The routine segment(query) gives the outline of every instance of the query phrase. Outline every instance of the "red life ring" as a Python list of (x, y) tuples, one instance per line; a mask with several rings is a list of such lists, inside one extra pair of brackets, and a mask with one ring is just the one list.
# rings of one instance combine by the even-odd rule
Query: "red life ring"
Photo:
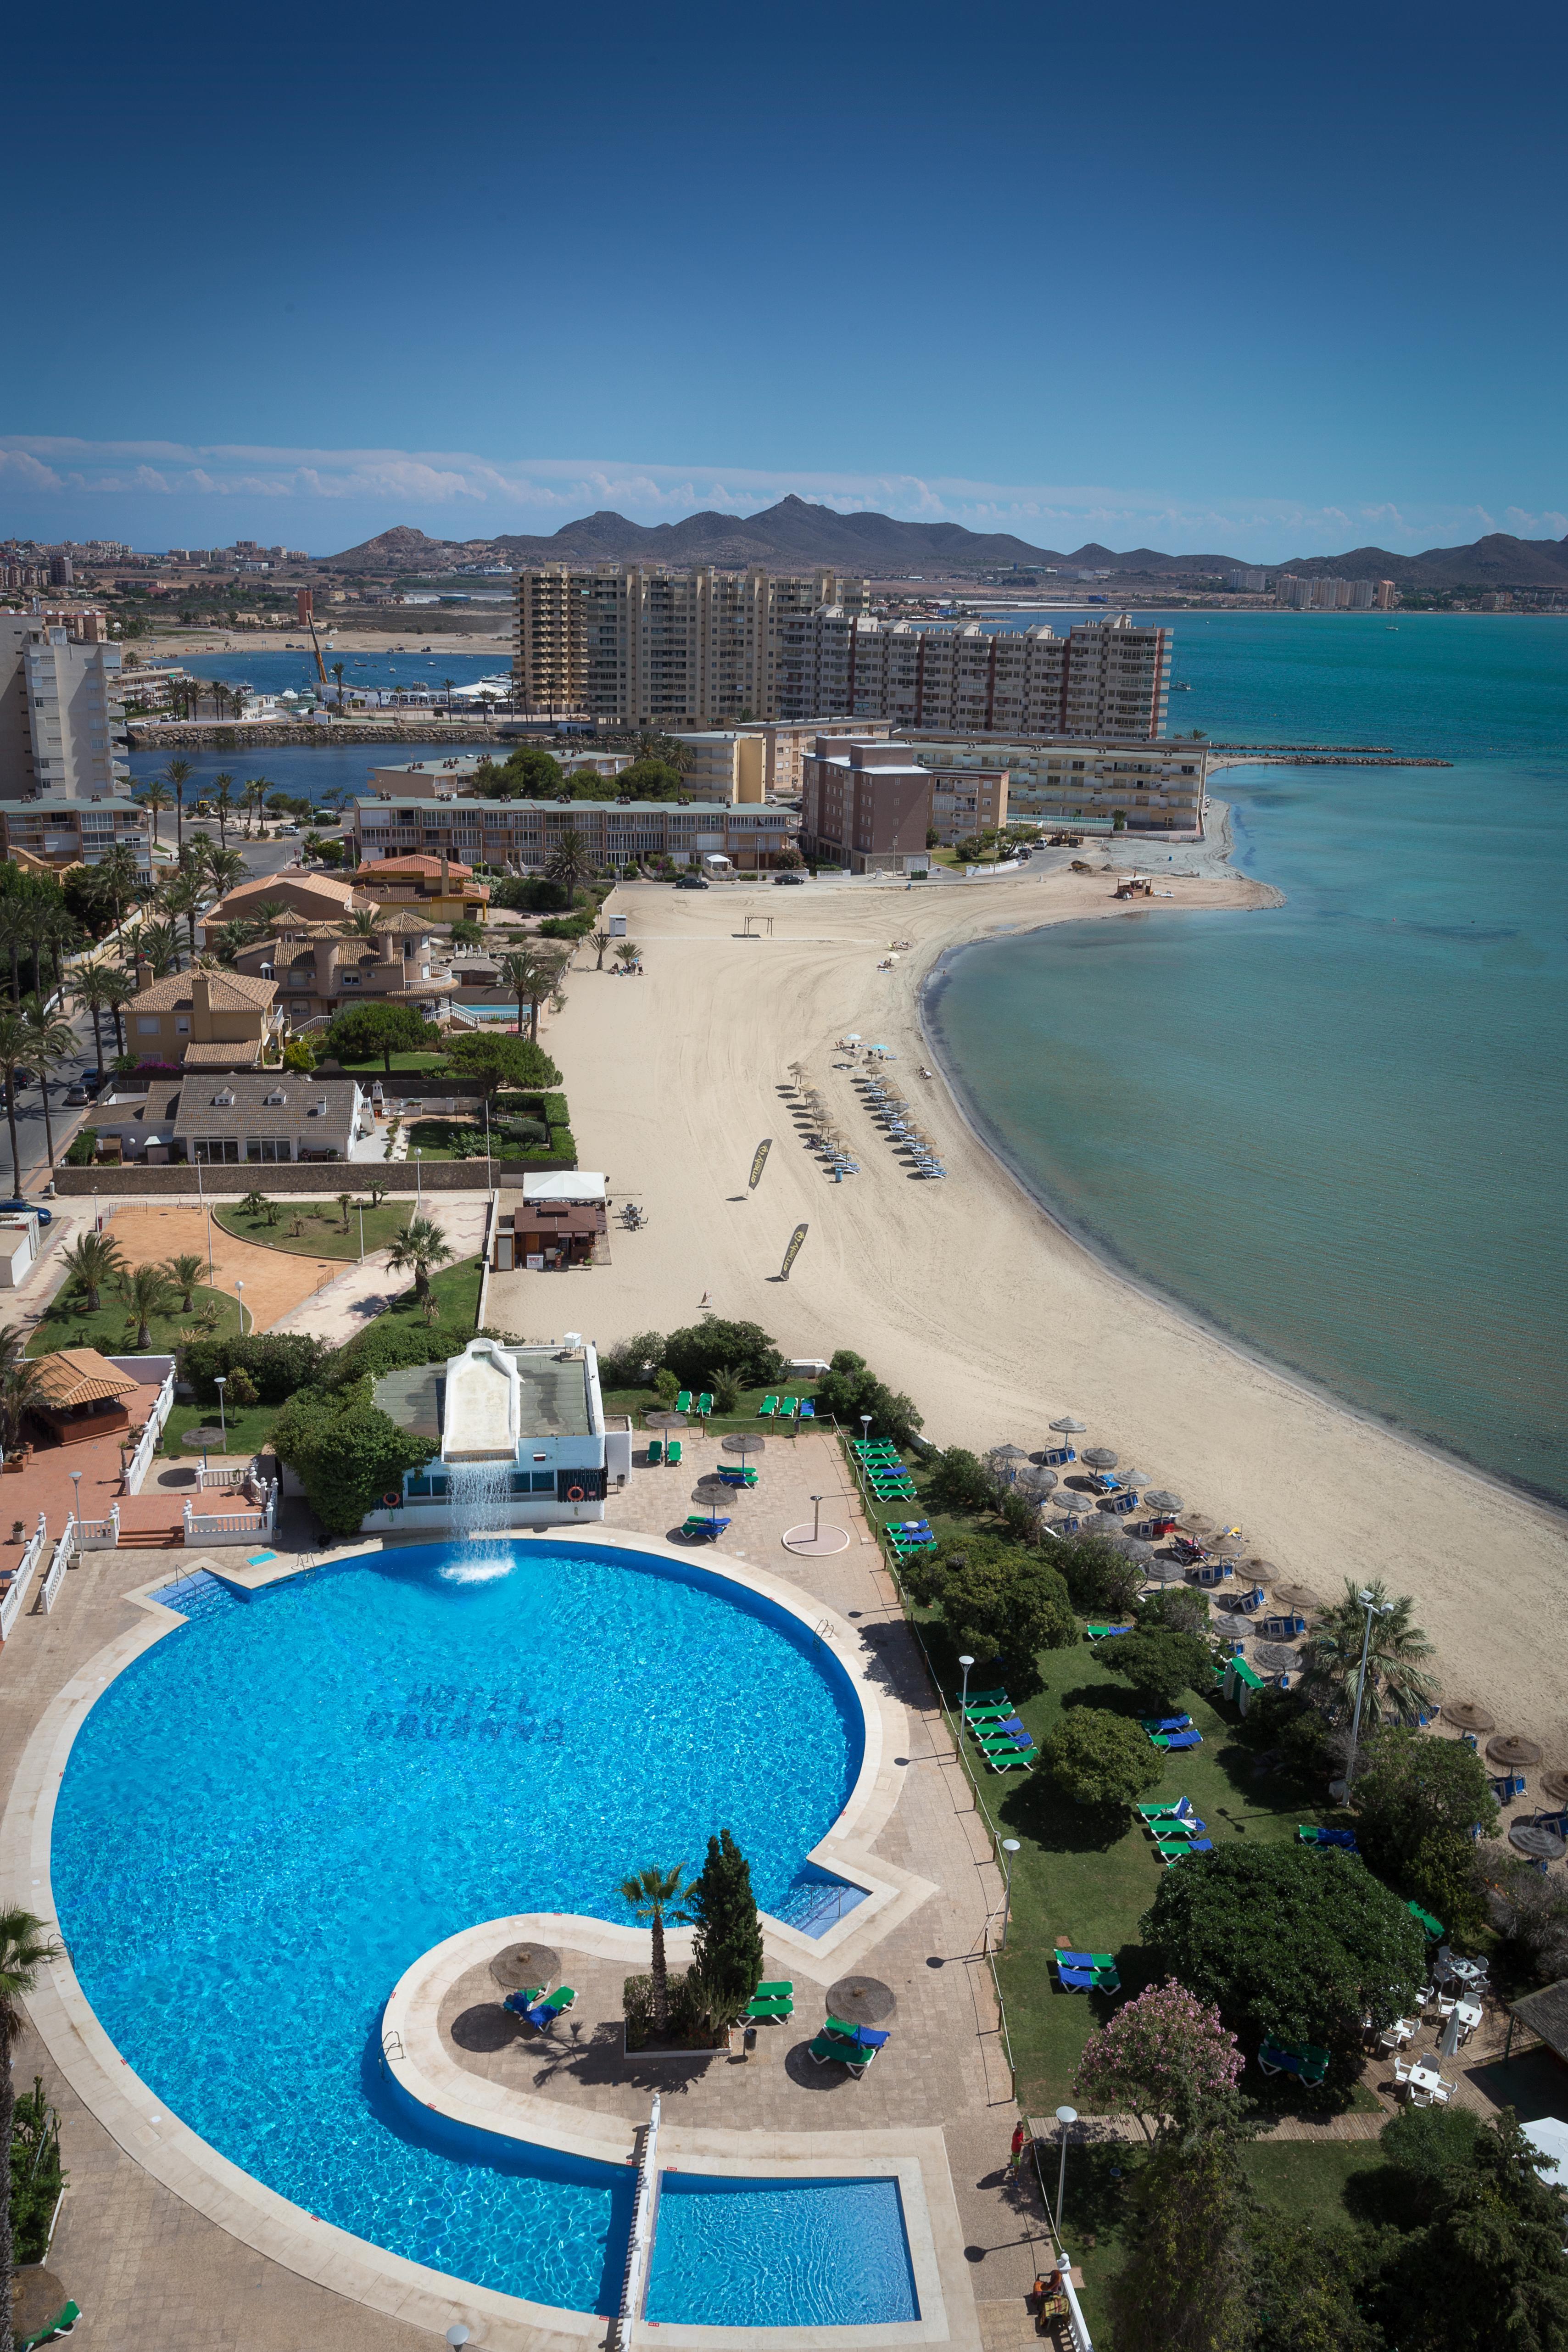
[(395, 1491), (388, 1491), (382, 1495), (383, 1507), (389, 1509), (399, 1507), (402, 1499), (401, 1492)]
[(574, 1502), (579, 1502), (587, 1498), (585, 1492), (580, 1486), (573, 1486), (568, 1489), (566, 1498)]

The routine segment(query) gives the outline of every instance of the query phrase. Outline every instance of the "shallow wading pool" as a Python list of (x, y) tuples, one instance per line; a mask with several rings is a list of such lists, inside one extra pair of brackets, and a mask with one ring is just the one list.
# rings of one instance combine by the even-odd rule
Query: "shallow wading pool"
[(863, 1724), (856, 1694), (831, 1653), (786, 1611), (710, 1570), (621, 1549), (509, 1540), (381, 1553), (244, 1594), (204, 1574), (165, 1590), (187, 1620), (109, 1683), (78, 1734), (57, 1801), (51, 1868), (57, 1912), (83, 1992), (120, 2053), (174, 2115), (245, 2170), (308, 2211), (411, 2260), (499, 2291), (585, 2312), (615, 2307), (629, 2224), (632, 2173), (414, 2116), (380, 2065), (380, 2014), (390, 1988), (418, 1956), (476, 1920), (554, 1910), (627, 1922), (617, 1883), (649, 1861), (699, 1866), (710, 1832), (727, 1824), (748, 1856), (761, 1908), (808, 1924), (848, 1897), (805, 1858), (841, 1811), (861, 1768)]

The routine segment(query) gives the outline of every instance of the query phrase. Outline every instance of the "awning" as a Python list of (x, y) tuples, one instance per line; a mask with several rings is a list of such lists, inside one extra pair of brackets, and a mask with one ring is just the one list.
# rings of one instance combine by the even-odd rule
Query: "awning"
[(140, 1383), (118, 1370), (107, 1359), (92, 1349), (62, 1349), (40, 1357), (37, 1393), (42, 1402), (57, 1408), (67, 1409), (133, 1393)]

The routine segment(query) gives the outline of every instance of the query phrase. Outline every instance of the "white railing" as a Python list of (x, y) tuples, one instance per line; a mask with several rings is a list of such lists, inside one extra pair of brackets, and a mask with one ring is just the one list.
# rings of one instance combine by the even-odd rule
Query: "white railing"
[(76, 1532), (76, 1522), (71, 1517), (56, 1544), (49, 1566), (40, 1589), (38, 1605), (46, 1614), (50, 1612), (72, 1555)]
[(76, 1528), (75, 1549), (110, 1549), (118, 1547), (120, 1533), (120, 1508), (117, 1501), (105, 1517), (82, 1521)]
[(617, 2352), (628, 2352), (633, 2330), (643, 2313), (657, 2218), (658, 2183), (657, 2144), (661, 2108), (660, 2096), (655, 2094), (638, 2165), (633, 2210), (620, 2304)]
[(1066, 2254), (1061, 2255), (1062, 2289), (1069, 2309), (1069, 2327), (1075, 2352), (1092, 2352), (1092, 2338), (1069, 2273)]
[(16, 1619), (19, 1615), (47, 1538), (46, 1515), (40, 1511), (36, 1530), (25, 1548), (11, 1583), (0, 1597), (0, 1643), (8, 1638)]
[(267, 1481), (265, 1485), (260, 1507), (242, 1512), (197, 1516), (187, 1500), (183, 1507), (185, 1543), (235, 1543), (261, 1537), (271, 1537), (276, 1528), (277, 1482)]
[(232, 1488), (245, 1486), (256, 1472), (254, 1463), (249, 1466), (234, 1466), (201, 1469), (196, 1473), (198, 1489)]
[(125, 1492), (131, 1496), (138, 1495), (156, 1453), (163, 1430), (172, 1408), (175, 1375), (172, 1369), (164, 1378), (134, 1452), (124, 1469)]

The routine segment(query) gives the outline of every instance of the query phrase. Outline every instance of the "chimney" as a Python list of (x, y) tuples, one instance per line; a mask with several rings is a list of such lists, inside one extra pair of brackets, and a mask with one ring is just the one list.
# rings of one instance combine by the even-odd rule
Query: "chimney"
[(212, 1029), (209, 975), (204, 971), (192, 974), (192, 1039), (200, 1042), (212, 1042)]
[(441, 895), (445, 898), (450, 893), (449, 855), (444, 850), (441, 855)]

